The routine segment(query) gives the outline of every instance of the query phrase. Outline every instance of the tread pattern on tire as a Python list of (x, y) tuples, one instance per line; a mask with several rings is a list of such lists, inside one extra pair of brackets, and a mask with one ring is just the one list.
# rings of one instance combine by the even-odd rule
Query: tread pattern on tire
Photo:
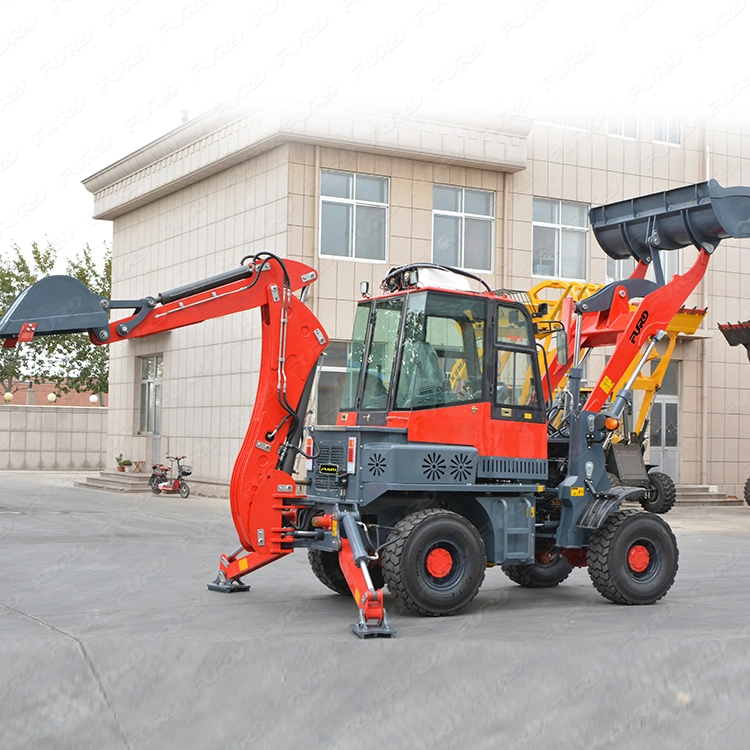
[(744, 491), (743, 493), (745, 502), (749, 505), (750, 505), (750, 477), (746, 482), (744, 486)]
[[(439, 508), (431, 508), (410, 514), (396, 525), (392, 533), (398, 535), (393, 544), (385, 547), (382, 556), (384, 577), (390, 591), (412, 611), (425, 616), (445, 616), (454, 614), (454, 610), (437, 613), (420, 606), (409, 593), (404, 584), (401, 567), (398, 563), (411, 532), (427, 519), (434, 516), (449, 514), (459, 519), (468, 526), (474, 529), (468, 520), (458, 514)], [(483, 567), (479, 584), (471, 598), (462, 605), (461, 609), (465, 608), (476, 596), (484, 580), (485, 572)], [(484, 553), (484, 541), (479, 537)]]
[[(560, 584), (568, 578), (574, 567), (568, 563), (567, 566), (560, 565), (560, 573), (556, 579), (548, 580), (541, 580), (537, 574), (538, 568), (536, 564), (528, 565), (505, 565), (501, 566), (503, 573), (513, 582), (525, 588), (551, 588)], [(566, 559), (561, 557), (557, 560), (563, 560), (567, 563)]]
[(670, 476), (662, 472), (653, 471), (648, 474), (650, 481), (655, 477), (659, 477), (657, 481), (661, 483), (663, 492), (658, 508), (654, 509), (647, 506), (648, 500), (644, 498), (641, 502), (642, 507), (649, 512), (659, 514), (664, 514), (670, 511), (674, 505), (676, 500), (676, 489), (675, 484)]
[[(308, 549), (308, 560), (312, 571), (321, 583), (334, 592), (343, 595), (351, 595), (349, 587), (338, 561), (338, 554), (314, 549)], [(381, 569), (375, 565), (370, 565), (369, 570), (371, 578), (376, 589), (381, 589), (384, 584)], [(329, 554), (333, 557), (325, 557)]]
[[(590, 540), (587, 553), (588, 569), (591, 580), (597, 591), (608, 600), (618, 604), (634, 605), (619, 593), (612, 582), (612, 574), (608, 550), (618, 528), (629, 516), (644, 515), (643, 511), (632, 509), (618, 511), (610, 515), (599, 529), (595, 531)], [(664, 597), (672, 584), (671, 584), (654, 602)], [(672, 538), (676, 545), (676, 541), (670, 527), (665, 524)], [(676, 562), (675, 574), (678, 566)]]
[(308, 560), (311, 567), (312, 571), (319, 581), (331, 590), (339, 594), (346, 595), (350, 593), (349, 587), (343, 574), (339, 567), (338, 574), (330, 569), (330, 564), (324, 555), (331, 554), (321, 550), (308, 549)]

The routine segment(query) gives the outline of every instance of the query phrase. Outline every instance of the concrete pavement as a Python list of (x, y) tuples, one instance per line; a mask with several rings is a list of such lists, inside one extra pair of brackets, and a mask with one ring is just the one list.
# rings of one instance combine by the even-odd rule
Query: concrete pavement
[(621, 607), (608, 603), (593, 588), (585, 570), (576, 570), (562, 586), (546, 591), (523, 590), (497, 570), (489, 570), (477, 599), (460, 616), (433, 619), (411, 616), (386, 594), (386, 603), (396, 639), (360, 642), (348, 630), (356, 615), (352, 600), (331, 593), (312, 576), (304, 554), (295, 554), (248, 577), (250, 593), (227, 595), (208, 592), (204, 585), (215, 576), (219, 554), (237, 546), (226, 499), (141, 495), (123, 496), (73, 487), (74, 475), (0, 472), (0, 743), (3, 748), (64, 747), (303, 747), (494, 748), (506, 743), (532, 747), (746, 747), (750, 685), (750, 513), (749, 507), (675, 509), (667, 516), (680, 545), (680, 569), (674, 586), (662, 603), (649, 607)]

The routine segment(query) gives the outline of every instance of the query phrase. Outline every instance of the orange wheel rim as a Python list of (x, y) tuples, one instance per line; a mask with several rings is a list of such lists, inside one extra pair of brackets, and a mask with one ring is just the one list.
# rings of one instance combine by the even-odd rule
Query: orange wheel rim
[(645, 546), (638, 544), (632, 546), (628, 552), (628, 564), (631, 570), (636, 573), (642, 573), (647, 569), (650, 563), (651, 556), (648, 550)]
[(453, 566), (453, 562), (452, 557), (449, 551), (443, 548), (435, 548), (429, 552), (426, 558), (425, 563), (427, 571), (433, 578), (444, 578), (451, 570)]

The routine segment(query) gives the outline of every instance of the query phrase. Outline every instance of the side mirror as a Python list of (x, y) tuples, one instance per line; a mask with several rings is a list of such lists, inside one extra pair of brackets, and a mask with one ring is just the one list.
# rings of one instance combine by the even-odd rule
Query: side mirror
[(568, 364), (568, 344), (567, 335), (565, 329), (562, 328), (556, 331), (556, 338), (557, 358), (559, 365), (564, 366)]

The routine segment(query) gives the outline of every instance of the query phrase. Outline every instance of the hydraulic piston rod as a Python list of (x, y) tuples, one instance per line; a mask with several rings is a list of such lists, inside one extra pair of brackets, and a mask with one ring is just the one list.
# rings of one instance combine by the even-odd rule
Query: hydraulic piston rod
[(627, 405), (632, 399), (633, 394), (632, 389), (636, 379), (649, 359), (656, 345), (667, 333), (663, 330), (659, 330), (653, 337), (635, 369), (633, 371), (623, 388), (619, 391), (610, 410), (611, 415), (619, 418)]

